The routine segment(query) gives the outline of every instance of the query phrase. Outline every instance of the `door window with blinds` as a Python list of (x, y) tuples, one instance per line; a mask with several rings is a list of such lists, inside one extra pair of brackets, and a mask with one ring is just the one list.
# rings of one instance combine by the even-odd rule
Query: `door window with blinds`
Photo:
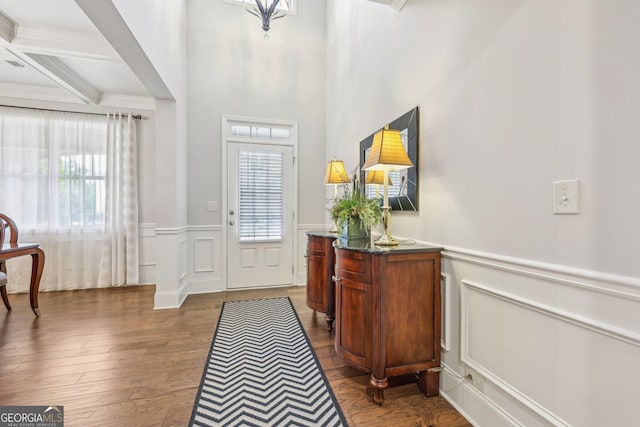
[(280, 241), (283, 237), (284, 208), (283, 204), (284, 182), (284, 158), (282, 152), (254, 150), (242, 150), (238, 152), (239, 190), (239, 206), (238, 229), (239, 238), (240, 242), (257, 241)]

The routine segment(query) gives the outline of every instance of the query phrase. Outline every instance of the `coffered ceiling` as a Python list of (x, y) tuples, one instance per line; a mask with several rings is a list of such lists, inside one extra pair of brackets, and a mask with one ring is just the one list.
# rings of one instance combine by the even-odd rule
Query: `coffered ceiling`
[(114, 104), (117, 98), (121, 104), (125, 98), (129, 105), (142, 104), (153, 102), (149, 92), (74, 0), (0, 0), (0, 96), (102, 105)]

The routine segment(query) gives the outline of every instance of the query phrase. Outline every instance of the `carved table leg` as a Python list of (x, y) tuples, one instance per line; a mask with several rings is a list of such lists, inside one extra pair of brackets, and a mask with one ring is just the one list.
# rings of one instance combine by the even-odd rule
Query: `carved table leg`
[(388, 382), (387, 378), (381, 379), (381, 380), (374, 378), (372, 373), (370, 382), (376, 390), (372, 400), (378, 405), (382, 405), (384, 401), (384, 391), (388, 386)]
[(418, 383), (418, 387), (423, 394), (427, 397), (439, 396), (439, 370), (428, 370), (426, 371), (421, 371), (419, 374)]
[(329, 333), (332, 333), (333, 331), (333, 326), (335, 318), (334, 316), (329, 316), (328, 314), (326, 315), (325, 316), (325, 320), (327, 324), (327, 329)]
[(40, 313), (38, 306), (38, 297), (39, 287), (44, 265), (45, 260), (45, 256), (43, 250), (38, 247), (32, 255), (32, 270), (30, 286), (30, 301), (31, 307), (35, 315), (39, 317)]

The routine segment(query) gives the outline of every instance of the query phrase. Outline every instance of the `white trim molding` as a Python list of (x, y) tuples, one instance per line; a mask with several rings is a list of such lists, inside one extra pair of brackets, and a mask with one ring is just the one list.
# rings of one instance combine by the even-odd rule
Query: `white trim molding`
[[(545, 398), (538, 387), (526, 386), (530, 390), (537, 390), (537, 395), (522, 390), (522, 376), (514, 373), (525, 368), (532, 372), (543, 373), (548, 365), (550, 378), (556, 377), (553, 373), (559, 370), (569, 372), (576, 361), (571, 358), (576, 346), (594, 346), (604, 349), (615, 348), (614, 342), (598, 339), (596, 335), (640, 348), (640, 334), (553, 307), (546, 304), (516, 295), (497, 288), (462, 279), (460, 283), (461, 304), (460, 361), (551, 424), (558, 426), (568, 426), (572, 424), (554, 410), (538, 400)], [(495, 333), (497, 342), (507, 340), (514, 346), (524, 345), (537, 348), (541, 354), (530, 356), (530, 360), (512, 361), (508, 369), (499, 364), (492, 366), (494, 356), (509, 357), (501, 351), (502, 345), (493, 346), (490, 341)], [(505, 316), (509, 316), (510, 325), (502, 327), (501, 321)], [(539, 379), (533, 384), (543, 384), (544, 380)], [(489, 331), (490, 325), (496, 326), (496, 330)], [(608, 360), (602, 360), (601, 364), (606, 364)], [(523, 366), (514, 368), (518, 363)]]
[(187, 232), (189, 228), (188, 226), (184, 226), (180, 227), (164, 227), (156, 228), (155, 230), (155, 234), (158, 235), (178, 235)]
[[(215, 258), (216, 255), (215, 250), (215, 237), (195, 237), (193, 245), (194, 257), (193, 261), (194, 267), (194, 272), (198, 273), (205, 272), (214, 272)], [(206, 257), (200, 257), (199, 254), (205, 251), (209, 251), (208, 252)]]
[[(478, 426), (482, 425), (494, 427), (503, 426), (520, 427), (522, 425), (498, 404), (471, 384), (467, 378), (462, 377), (446, 364), (442, 362), (442, 373), (440, 395), (447, 401), (474, 426)], [(457, 403), (462, 400), (466, 402), (475, 401), (474, 408), (481, 411), (475, 418)]]
[[(492, 268), (511, 272), (558, 283), (569, 286), (582, 288), (601, 293), (624, 298), (631, 298), (635, 300), (640, 300), (640, 278), (618, 275), (531, 260), (530, 260), (447, 246), (442, 255), (447, 258), (468, 262)], [(607, 287), (602, 286), (601, 283), (606, 283)], [(592, 281), (597, 283), (593, 285)], [(424, 242), (428, 244), (436, 244)]]
[[(461, 361), (479, 373), (485, 378), (490, 381), (508, 394), (555, 426), (569, 426), (570, 424), (526, 394), (521, 391), (484, 366), (481, 362), (474, 360), (470, 354), (470, 346), (469, 342), (470, 338), (469, 325), (470, 317), (469, 313), (470, 309), (468, 294), (470, 290), (480, 291), (488, 295), (495, 296), (499, 296), (500, 299), (518, 304), (519, 300), (496, 291), (488, 291), (489, 288), (481, 285), (474, 284), (468, 281), (463, 280), (461, 283)], [(532, 304), (526, 304), (525, 307), (532, 307)]]
[[(462, 326), (464, 331), (465, 309), (465, 298), (469, 288), (502, 300), (542, 314), (589, 330), (623, 342), (629, 344), (640, 347), (640, 334), (629, 331), (610, 325), (595, 321), (591, 319), (553, 308), (544, 304), (523, 298), (483, 285), (462, 279), (461, 283), (462, 317), (463, 321)], [(465, 340), (462, 341), (463, 357), (465, 353)]]
[(441, 347), (443, 351), (448, 351), (451, 349), (450, 342), (452, 336), (451, 327), (453, 307), (452, 306), (453, 303), (452, 292), (449, 274), (441, 273), (441, 320), (442, 324), (441, 337)]

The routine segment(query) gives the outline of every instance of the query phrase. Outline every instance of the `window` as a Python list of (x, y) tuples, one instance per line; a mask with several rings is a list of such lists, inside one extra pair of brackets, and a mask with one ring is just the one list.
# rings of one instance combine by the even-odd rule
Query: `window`
[(72, 155), (64, 155), (59, 157), (59, 177), (58, 181), (60, 208), (60, 223), (64, 226), (100, 226), (104, 224), (105, 212), (105, 186), (106, 154), (74, 154)]
[(242, 125), (231, 125), (231, 135), (234, 136), (249, 138), (259, 138), (283, 140), (289, 139), (290, 135), (290, 130), (285, 128), (265, 127)]
[(79, 227), (102, 228), (105, 220), (106, 131), (106, 119), (100, 116), (88, 116), (77, 119), (68, 114), (47, 114), (20, 110), (16, 111), (6, 109), (0, 116), (0, 181), (3, 189), (0, 195), (0, 207), (20, 223), (21, 229), (43, 229), (52, 227), (66, 229)]
[(283, 236), (284, 188), (284, 158), (282, 152), (258, 151), (239, 151), (239, 241), (281, 241)]

